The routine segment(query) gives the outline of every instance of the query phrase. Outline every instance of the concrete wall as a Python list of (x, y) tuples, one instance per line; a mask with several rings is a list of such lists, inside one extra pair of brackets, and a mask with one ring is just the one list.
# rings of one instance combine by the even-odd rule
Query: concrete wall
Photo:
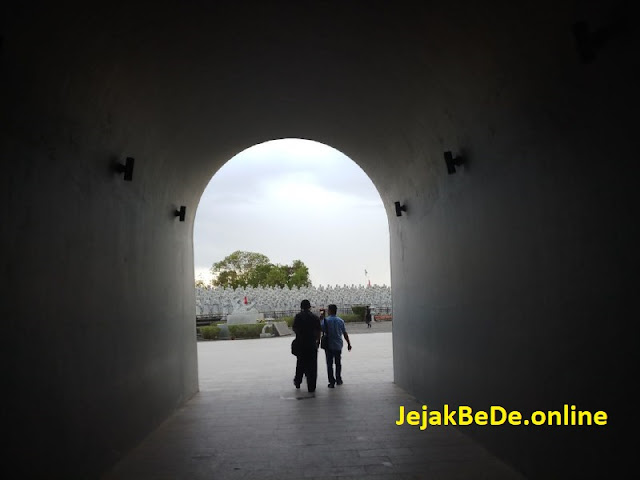
[[(11, 447), (3, 453), (27, 475), (91, 476), (117, 459), (197, 391), (192, 232), (196, 204), (212, 175), (233, 155), (257, 142), (286, 137), (311, 138), (342, 150), (364, 169), (380, 192), (390, 219), (392, 282), (394, 294), (394, 366), (396, 383), (429, 404), (467, 404), (477, 409), (497, 404), (522, 411), (556, 409), (566, 403), (609, 412), (611, 424), (603, 429), (486, 428), (465, 430), (531, 478), (601, 476), (621, 452), (632, 338), (632, 289), (638, 257), (633, 144), (637, 99), (630, 61), (637, 50), (637, 34), (611, 41), (588, 66), (579, 62), (570, 25), (585, 19), (595, 28), (609, 24), (616, 7), (593, 2), (447, 2), (424, 3), (318, 2), (312, 5), (171, 3), (47, 6), (32, 2), (7, 9), (1, 21), (1, 182), (6, 218), (2, 225), (4, 339), (2, 369), (10, 395), (4, 398), (3, 425)], [(447, 176), (442, 154), (447, 149), (470, 160), (457, 174)], [(133, 182), (126, 182), (110, 168), (128, 155), (136, 158)], [(178, 222), (172, 212), (180, 205), (187, 205), (187, 222)], [(407, 203), (407, 214), (396, 218), (393, 201)]]
[[(431, 76), (425, 74), (414, 106), (426, 128), (422, 164), (410, 167), (414, 178), (397, 179), (397, 198), (407, 203), (408, 215), (391, 222), (392, 286), (394, 294), (394, 380), (428, 405), (461, 404), (480, 409), (495, 405), (530, 413), (536, 410), (560, 410), (563, 404), (575, 404), (579, 409), (608, 411), (611, 423), (605, 428), (470, 428), (466, 430), (533, 478), (605, 478), (627, 455), (622, 433), (628, 430), (627, 380), (633, 340), (626, 334), (636, 330), (631, 324), (638, 235), (633, 142), (638, 96), (628, 61), (633, 56), (632, 37), (616, 39), (599, 52), (594, 64), (579, 64), (570, 27), (574, 21), (586, 19), (593, 28), (610, 24), (610, 7), (528, 6), (513, 2), (497, 14), (477, 8), (449, 9), (426, 23), (427, 44), (437, 43), (438, 61), (431, 59)], [(441, 150), (467, 155), (470, 164), (454, 175), (443, 174)], [(408, 158), (412, 153), (400, 148), (394, 156)]]

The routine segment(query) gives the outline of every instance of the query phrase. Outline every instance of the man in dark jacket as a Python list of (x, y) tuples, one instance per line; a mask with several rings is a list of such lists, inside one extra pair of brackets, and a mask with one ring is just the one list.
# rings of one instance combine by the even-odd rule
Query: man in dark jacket
[(310, 311), (311, 306), (309, 300), (304, 299), (301, 303), (301, 311), (295, 316), (292, 328), (296, 335), (296, 341), (298, 344), (298, 351), (295, 376), (293, 382), (296, 388), (300, 388), (303, 375), (306, 375), (308, 392), (312, 393), (316, 390), (317, 370), (317, 351), (320, 341), (321, 328), (319, 317), (314, 314)]

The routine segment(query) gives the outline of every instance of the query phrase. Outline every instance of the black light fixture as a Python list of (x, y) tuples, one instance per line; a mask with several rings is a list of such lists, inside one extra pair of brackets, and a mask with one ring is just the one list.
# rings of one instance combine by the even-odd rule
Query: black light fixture
[(398, 201), (396, 201), (395, 204), (395, 208), (396, 216), (402, 216), (402, 212), (405, 211), (406, 213), (407, 209), (406, 205), (400, 205), (402, 204)]
[(596, 56), (596, 51), (604, 47), (609, 40), (618, 35), (626, 33), (628, 20), (624, 18), (611, 25), (595, 30), (591, 31), (585, 21), (575, 23), (572, 27), (574, 37), (576, 43), (576, 47), (582, 63), (587, 64), (593, 62)]
[(460, 166), (464, 164), (464, 158), (460, 157), (453, 157), (452, 151), (445, 151), (444, 154), (448, 174), (452, 174), (456, 173), (456, 166)]
[(175, 216), (179, 217), (179, 221), (183, 222), (184, 221), (185, 221), (186, 210), (186, 206), (182, 206), (179, 208), (180, 209), (175, 211)]
[(116, 171), (119, 173), (124, 173), (124, 181), (132, 181), (133, 170), (134, 166), (134, 158), (130, 157), (126, 157), (125, 164), (120, 164), (122, 163), (116, 165)]
[(579, 22), (574, 24), (572, 29), (576, 43), (576, 47), (582, 63), (591, 63), (595, 58), (595, 50), (600, 48), (604, 45), (606, 38), (606, 31), (597, 31), (591, 32), (586, 22)]

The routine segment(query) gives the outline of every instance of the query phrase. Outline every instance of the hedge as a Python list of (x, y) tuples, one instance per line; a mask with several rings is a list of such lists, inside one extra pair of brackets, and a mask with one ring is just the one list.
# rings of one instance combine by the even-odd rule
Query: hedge
[(209, 340), (213, 340), (217, 339), (220, 332), (220, 328), (218, 326), (214, 325), (208, 325), (210, 326), (205, 326), (200, 328), (200, 332), (203, 338)]
[(338, 316), (343, 319), (345, 323), (356, 322), (361, 322), (363, 321), (363, 317), (357, 314), (343, 314)]
[(286, 322), (290, 329), (291, 327), (292, 329), (294, 318), (293, 316), (289, 316), (287, 317), (282, 317), (277, 319), (276, 321), (286, 321)]
[(264, 328), (264, 323), (258, 323), (256, 324), (247, 324), (229, 325), (228, 328), (232, 338), (259, 338), (263, 328)]
[(364, 321), (366, 312), (366, 305), (363, 305), (359, 306), (351, 306), (353, 313), (359, 317), (359, 321)]
[[(343, 319), (345, 323), (356, 322), (363, 322), (363, 317), (359, 315), (355, 314), (340, 314), (339, 317)], [(292, 328), (294, 319), (294, 317), (283, 317), (276, 320), (281, 321), (286, 321), (289, 328)]]

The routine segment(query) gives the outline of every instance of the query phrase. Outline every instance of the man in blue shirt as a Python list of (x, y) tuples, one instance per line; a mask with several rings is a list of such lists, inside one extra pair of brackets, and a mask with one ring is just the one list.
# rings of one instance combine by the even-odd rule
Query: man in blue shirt
[[(336, 383), (339, 385), (343, 384), (341, 373), (342, 369), (341, 362), (341, 352), (343, 345), (342, 335), (347, 342), (349, 352), (352, 348), (349, 337), (346, 331), (344, 320), (337, 316), (337, 307), (334, 303), (328, 306), (329, 316), (324, 319), (322, 327), (323, 331), (327, 337), (327, 347), (325, 350), (329, 383), (328, 388), (334, 388)], [(334, 375), (333, 366), (334, 360), (336, 366), (335, 377)]]

